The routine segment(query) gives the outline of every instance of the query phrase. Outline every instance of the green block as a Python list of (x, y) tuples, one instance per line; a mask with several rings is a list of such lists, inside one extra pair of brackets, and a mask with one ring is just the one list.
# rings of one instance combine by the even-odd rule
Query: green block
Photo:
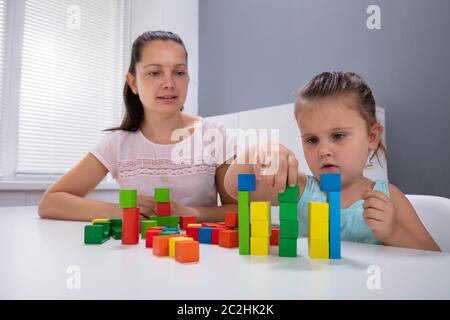
[(154, 220), (157, 221), (157, 225), (160, 226), (165, 226), (173, 228), (178, 228), (179, 222), (179, 216), (164, 216), (160, 217), (156, 216), (150, 216), (150, 220)]
[(163, 231), (159, 233), (158, 236), (161, 236), (174, 234), (178, 234), (181, 232), (177, 231)]
[(119, 192), (119, 204), (120, 208), (136, 208), (137, 206), (137, 190), (135, 189), (120, 189)]
[(170, 189), (168, 188), (155, 188), (154, 191), (154, 200), (156, 203), (163, 202), (170, 202)]
[(298, 230), (299, 226), (298, 221), (288, 220), (281, 220), (280, 223), (280, 238), (289, 239), (297, 239), (298, 237)]
[(238, 191), (238, 223), (239, 227), (238, 229), (239, 255), (250, 255), (250, 192), (246, 191)]
[(115, 228), (119, 227), (122, 228), (122, 218), (110, 218), (111, 226), (111, 228)]
[(281, 202), (279, 205), (279, 220), (293, 220), (298, 221), (298, 211), (297, 213), (298, 208), (297, 203), (285, 202)]
[(113, 239), (118, 240), (120, 240), (122, 237), (122, 228), (120, 227), (116, 227), (112, 228), (112, 233), (111, 231)]
[(84, 243), (87, 244), (101, 244), (105, 242), (105, 241), (109, 239), (104, 237), (104, 226), (102, 225), (86, 225), (84, 229)]
[(281, 204), (281, 202), (286, 202), (297, 203), (299, 200), (299, 186), (297, 185), (293, 187), (290, 187), (287, 183), (286, 188), (284, 193), (278, 193), (278, 200)]
[(151, 227), (153, 227), (157, 226), (157, 221), (155, 220), (145, 220), (141, 221), (141, 238), (144, 239), (146, 238), (146, 234), (147, 230)]
[(279, 241), (279, 254), (277, 254), (281, 257), (297, 257), (297, 240), (295, 239), (288, 239), (280, 238)]
[(99, 225), (103, 226), (104, 239), (105, 238), (109, 238), (111, 235), (111, 223), (109, 222), (96, 222), (92, 225)]

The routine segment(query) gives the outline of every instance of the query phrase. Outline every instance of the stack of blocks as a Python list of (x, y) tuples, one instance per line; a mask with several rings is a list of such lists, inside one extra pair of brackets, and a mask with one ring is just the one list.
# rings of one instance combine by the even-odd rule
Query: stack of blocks
[(279, 208), (280, 229), (279, 250), (279, 257), (297, 257), (297, 242), (299, 226), (298, 216), (297, 212), (299, 197), (299, 185), (292, 187), (287, 184), (284, 192), (278, 194)]
[(239, 255), (249, 255), (250, 253), (250, 192), (255, 191), (255, 174), (238, 174), (238, 223), (239, 227), (238, 231), (239, 237), (238, 236), (239, 246)]
[(119, 205), (122, 210), (122, 244), (131, 245), (138, 244), (139, 240), (139, 221), (140, 211), (137, 207), (137, 189), (120, 189), (119, 194)]
[(340, 174), (322, 174), (320, 177), (320, 190), (327, 193), (327, 203), (317, 202), (312, 202), (308, 203), (308, 232), (309, 254), (311, 258), (322, 259), (341, 259), (340, 220), (340, 202), (341, 180)]
[(271, 202), (250, 202), (251, 226), (250, 251), (251, 255), (256, 255), (267, 256), (269, 253), (269, 241), (271, 230)]
[(158, 226), (165, 226), (175, 228), (177, 228), (179, 224), (179, 216), (171, 216), (170, 192), (169, 188), (154, 188), (154, 201), (157, 207), (156, 210), (156, 216), (151, 216), (149, 220), (155, 220)]

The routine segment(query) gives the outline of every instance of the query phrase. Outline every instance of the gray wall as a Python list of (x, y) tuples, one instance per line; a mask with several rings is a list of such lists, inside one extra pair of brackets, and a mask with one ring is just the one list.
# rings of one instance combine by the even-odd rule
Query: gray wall
[[(352, 70), (362, 75), (368, 82), (374, 92), (378, 104), (386, 109), (388, 156), (388, 169), (390, 180), (406, 193), (450, 196), (450, 1), (446, 0), (375, 0), (371, 1), (355, 0), (326, 1), (322, 0), (200, 0), (199, 49), (199, 112), (203, 117), (292, 102), (297, 89), (317, 73), (329, 70)], [(382, 30), (369, 30), (366, 26), (366, 8), (374, 3), (381, 7)]]

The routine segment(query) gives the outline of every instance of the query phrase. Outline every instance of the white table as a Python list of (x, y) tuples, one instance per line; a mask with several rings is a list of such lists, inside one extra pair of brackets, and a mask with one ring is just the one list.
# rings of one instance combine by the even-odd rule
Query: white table
[[(271, 247), (271, 255), (267, 257), (240, 256), (237, 249), (228, 249), (214, 245), (200, 244), (200, 263), (182, 264), (171, 258), (154, 256), (151, 249), (146, 249), (143, 239), (137, 246), (123, 246), (119, 240), (111, 240), (101, 245), (86, 246), (83, 242), (83, 227), (88, 223), (45, 220), (38, 218), (36, 207), (0, 208), (1, 227), (0, 236), (0, 299), (257, 299), (381, 299), (450, 298), (450, 254), (344, 242), (342, 244), (342, 261), (310, 260), (307, 254), (307, 239), (299, 239), (299, 258), (281, 258), (276, 255), (278, 247)], [(368, 289), (367, 282), (369, 276), (372, 280), (376, 275), (366, 272), (371, 264), (379, 267), (380, 289)], [(69, 266), (77, 266), (79, 271), (80, 289), (68, 289), (68, 279), (73, 280), (77, 271), (67, 274)]]

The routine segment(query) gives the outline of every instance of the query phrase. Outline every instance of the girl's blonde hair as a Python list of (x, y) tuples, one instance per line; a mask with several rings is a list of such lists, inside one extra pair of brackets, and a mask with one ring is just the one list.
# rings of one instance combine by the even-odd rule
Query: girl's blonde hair
[[(337, 95), (352, 94), (357, 98), (356, 104), (359, 112), (366, 122), (368, 131), (374, 124), (378, 123), (376, 117), (376, 105), (374, 97), (371, 90), (362, 77), (353, 72), (325, 72), (316, 76), (303, 87), (297, 94), (295, 105), (295, 114), (296, 118), (303, 101), (308, 101)], [(369, 163), (375, 155), (381, 165), (378, 155), (380, 149), (387, 158), (387, 148), (380, 139), (380, 143), (370, 158)]]

